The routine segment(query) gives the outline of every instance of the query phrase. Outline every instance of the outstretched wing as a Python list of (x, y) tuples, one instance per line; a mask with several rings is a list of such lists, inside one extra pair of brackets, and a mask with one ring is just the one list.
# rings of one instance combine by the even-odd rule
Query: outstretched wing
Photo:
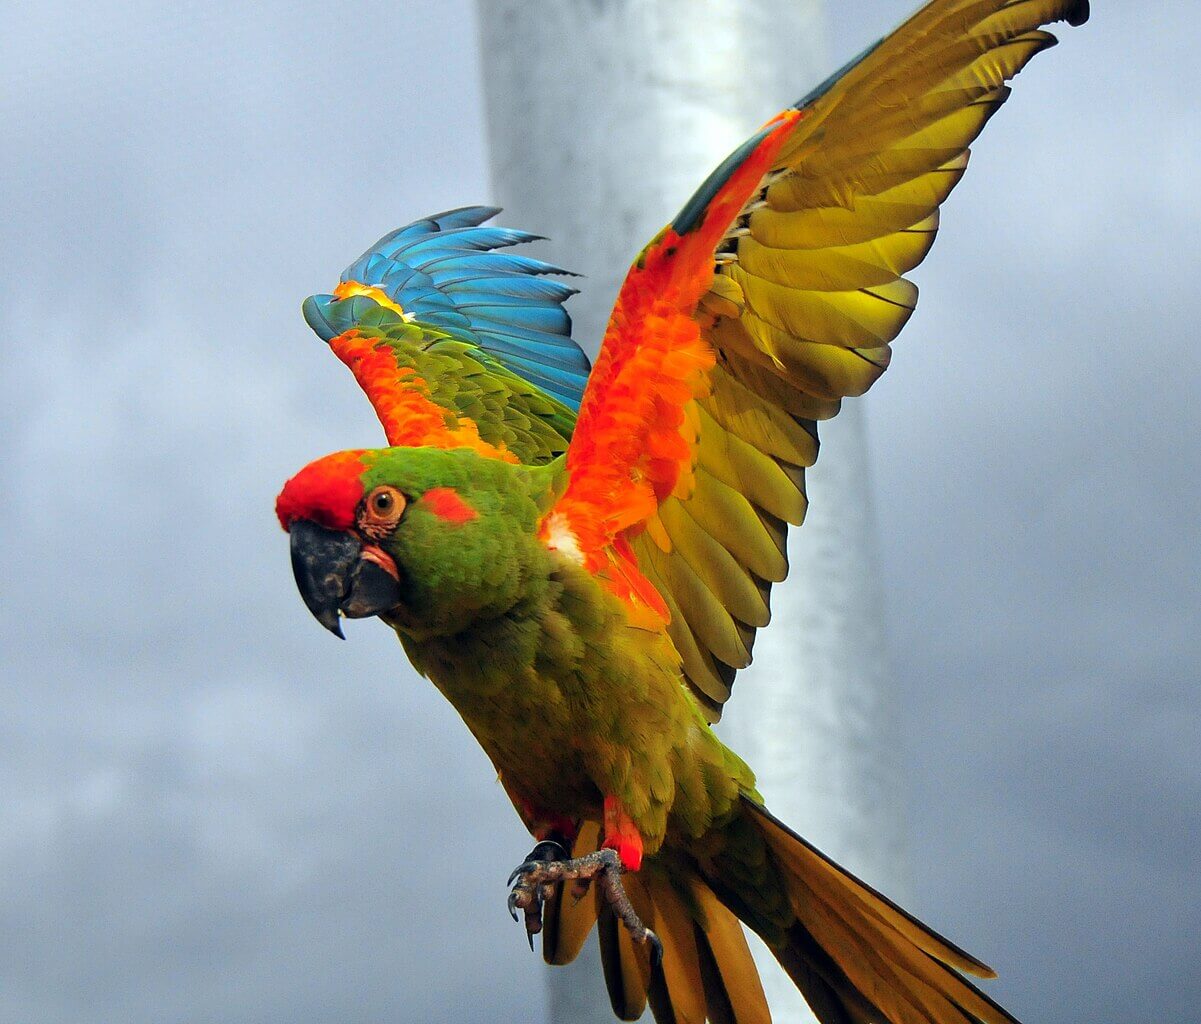
[(887, 37), (762, 128), (716, 170), (672, 223), (641, 252), (619, 294), (567, 456), (568, 487), (543, 524), (547, 543), (575, 553), (642, 612), (666, 620), (689, 683), (714, 720), (719, 716), (737, 669), (749, 665), (755, 630), (768, 623), (770, 583), (786, 576), (785, 523), (800, 524), (806, 512), (804, 471), (817, 457), (816, 421), (835, 415), (842, 397), (863, 395), (888, 366), (891, 343), (914, 310), (917, 290), (902, 276), (925, 258), (938, 228), (938, 208), (964, 173), (970, 144), (1009, 93), (1004, 83), (1056, 39), (1039, 27), (1056, 19), (1081, 24), (1089, 13), (1085, 0), (933, 0)]
[(352, 371), (376, 410), (391, 445), (470, 447), (487, 456), (539, 465), (565, 452), (589, 369), (588, 359), (570, 337), (571, 321), (562, 304), (576, 290), (548, 276), (568, 273), (540, 260), (500, 250), (539, 238), (533, 234), (483, 224), (500, 211), (486, 207), (467, 207), (419, 220), (382, 238), (346, 270), (333, 294), (311, 296), (302, 306), (306, 321)]

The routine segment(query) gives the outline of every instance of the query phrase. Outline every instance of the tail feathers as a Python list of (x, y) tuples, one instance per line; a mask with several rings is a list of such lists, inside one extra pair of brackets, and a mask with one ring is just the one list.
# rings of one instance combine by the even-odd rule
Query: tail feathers
[(787, 944), (774, 951), (781, 965), (797, 987), (821, 1024), (874, 1024), (882, 1016), (851, 983), (845, 974), (805, 928), (797, 923), (789, 932)]
[(983, 978), (996, 978), (995, 970), (936, 932), (882, 894), (840, 866), (777, 819), (760, 805), (745, 797), (744, 803), (776, 857), (789, 866), (812, 886), (827, 894), (844, 894), (852, 897), (869, 913), (883, 924), (890, 926), (927, 954), (961, 971)]
[[(772, 1024), (765, 996), (741, 923), (697, 874), (672, 872), (648, 862), (640, 872), (627, 874), (622, 881), (639, 916), (661, 939), (664, 954), (661, 966), (652, 971), (647, 947), (636, 945), (598, 892), (577, 902), (561, 885), (544, 908), (543, 955), (549, 964), (566, 964), (577, 956), (595, 922), (606, 984), (614, 1014), (621, 1020), (638, 1021), (649, 1004), (656, 1024)], [(596, 824), (584, 823), (572, 853), (577, 857), (598, 847)]]
[[(755, 907), (775, 906), (771, 920), (771, 949), (822, 1024), (1019, 1024), (1016, 1019), (972, 985), (960, 971), (991, 978), (992, 970), (823, 855), (750, 798), (744, 798), (743, 824), (759, 865), (772, 867), (772, 883), (716, 873), (694, 861), (648, 859), (641, 871), (624, 875), (625, 888), (640, 918), (657, 933), (665, 949), (661, 967), (651, 970), (647, 946), (636, 945), (598, 892), (578, 901), (560, 889), (544, 908), (543, 954), (549, 964), (573, 961), (596, 923), (606, 985), (614, 1012), (620, 1020), (637, 1021), (649, 1006), (657, 1024), (770, 1024), (771, 1018), (762, 985), (736, 912), (756, 921)], [(596, 823), (585, 823), (572, 851), (576, 857), (597, 848), (600, 833)], [(778, 894), (764, 902), (763, 883)], [(787, 893), (787, 904), (781, 898), (780, 881)]]
[[(742, 925), (703, 881), (695, 879), (692, 890), (695, 904), (699, 909), (704, 928), (699, 921), (694, 924), (701, 971), (711, 1020), (714, 1024), (770, 1024), (771, 1019), (761, 981), (750, 951)], [(727, 1006), (730, 1012), (725, 1016), (719, 1015)]]
[(883, 1019), (895, 1024), (1017, 1024), (1016, 1019), (966, 980), (959, 970), (991, 978), (996, 973), (834, 863), (748, 798), (744, 803), (750, 817), (768, 845), (788, 887), (790, 904), (798, 919), (788, 930), (785, 943), (773, 951), (824, 1024), (850, 1024)]
[(597, 913), (598, 936), (603, 972), (611, 1006), (619, 1020), (634, 1021), (640, 1019), (647, 1005), (649, 981), (649, 963), (644, 964), (627, 930), (608, 906), (601, 906)]
[[(576, 959), (597, 919), (597, 904), (591, 899), (576, 900), (564, 891), (565, 887), (561, 884), (555, 887), (554, 896), (543, 906), (543, 954), (545, 962), (552, 965), (565, 965)], [(600, 844), (600, 826), (598, 822), (586, 821), (581, 825), (572, 850), (572, 857), (578, 857), (596, 850)]]
[[(642, 919), (656, 932), (664, 946), (661, 968), (651, 971), (646, 949), (632, 944), (625, 929), (614, 923), (624, 946), (620, 947), (624, 987), (631, 988), (628, 968), (631, 952), (656, 1024), (771, 1024), (771, 1013), (740, 922), (696, 873), (682, 876), (652, 869), (625, 878), (628, 895)], [(605, 942), (601, 943), (607, 978), (610, 968)], [(621, 1015), (616, 999), (613, 1008)]]

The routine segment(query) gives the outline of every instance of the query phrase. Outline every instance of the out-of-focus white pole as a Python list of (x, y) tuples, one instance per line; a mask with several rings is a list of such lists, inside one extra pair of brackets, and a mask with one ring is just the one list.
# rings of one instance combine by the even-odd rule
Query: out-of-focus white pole
[[(477, 0), (494, 197), (506, 210), (503, 223), (548, 235), (547, 257), (586, 275), (583, 293), (570, 302), (578, 340), (594, 353), (625, 269), (640, 247), (675, 214), (711, 168), (767, 118), (790, 103), (827, 73), (822, 0), (542, 0)], [(792, 577), (773, 596), (774, 622), (759, 638), (753, 667), (739, 676), (722, 731), (758, 773), (762, 791), (775, 812), (844, 863), (891, 893), (903, 887), (898, 802), (891, 730), (863, 424), (857, 409), (849, 408), (823, 432), (823, 457), (810, 476), (811, 519), (791, 542)], [(548, 971), (552, 1021), (558, 1024), (597, 1024), (612, 1021), (595, 953), (586, 950), (575, 966)], [(792, 986), (767, 957), (764, 981), (777, 1024), (811, 1019)]]

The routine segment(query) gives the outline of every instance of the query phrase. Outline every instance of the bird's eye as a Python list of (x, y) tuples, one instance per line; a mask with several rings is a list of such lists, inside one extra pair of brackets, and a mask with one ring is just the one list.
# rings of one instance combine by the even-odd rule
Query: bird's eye
[(406, 503), (404, 496), (395, 488), (385, 485), (376, 488), (370, 492), (364, 502), (360, 523), (360, 528), (370, 535), (376, 537), (385, 534), (395, 527), (404, 511)]

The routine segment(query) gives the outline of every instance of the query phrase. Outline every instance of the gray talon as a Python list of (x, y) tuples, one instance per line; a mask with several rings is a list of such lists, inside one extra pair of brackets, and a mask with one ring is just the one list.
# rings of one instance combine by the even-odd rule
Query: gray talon
[(508, 906), (514, 921), (519, 920), (518, 909), (524, 911), (527, 939), (532, 951), (534, 947), (534, 936), (543, 930), (542, 909), (545, 901), (553, 897), (557, 877), (549, 877), (554, 875), (554, 866), (567, 859), (568, 853), (564, 844), (554, 839), (545, 839), (538, 842), (525, 859), (510, 875), (507, 883), (511, 889), (508, 899)]
[(578, 900), (595, 880), (605, 898), (634, 941), (647, 946), (652, 967), (659, 968), (663, 957), (663, 946), (658, 936), (643, 923), (632, 905), (621, 881), (623, 867), (616, 851), (606, 847), (577, 858), (568, 859), (563, 844), (548, 840), (539, 843), (524, 862), (511, 875), (509, 881), (512, 888), (509, 899), (511, 912), (518, 907), (524, 910), (527, 937), (533, 949), (533, 936), (542, 930), (542, 904), (553, 897), (555, 886), (564, 882), (573, 882), (572, 893)]
[(662, 942), (652, 930), (646, 928), (645, 940), (650, 946), (649, 958), (652, 969), (657, 969), (661, 966), (664, 954)]

